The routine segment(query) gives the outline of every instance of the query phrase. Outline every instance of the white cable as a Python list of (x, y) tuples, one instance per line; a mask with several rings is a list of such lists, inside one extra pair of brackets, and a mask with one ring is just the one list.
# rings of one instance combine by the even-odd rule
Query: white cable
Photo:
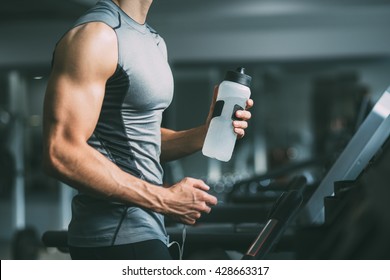
[(179, 254), (179, 259), (182, 260), (184, 251), (184, 248), (186, 236), (186, 227), (187, 226), (183, 225), (182, 236), (182, 245), (180, 246), (179, 242), (175, 241), (170, 242), (168, 245), (168, 247), (171, 247), (172, 245), (176, 245), (178, 246)]

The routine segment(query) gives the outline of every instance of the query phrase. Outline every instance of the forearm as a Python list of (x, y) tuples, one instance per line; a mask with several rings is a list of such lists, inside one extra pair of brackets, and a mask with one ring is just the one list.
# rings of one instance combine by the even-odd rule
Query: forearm
[(161, 161), (170, 161), (175, 160), (180, 158), (194, 153), (202, 149), (204, 141), (207, 131), (207, 126), (203, 125), (196, 128), (191, 129), (182, 131), (175, 131), (164, 128), (161, 129), (161, 137), (162, 141), (161, 146), (161, 155), (160, 157)]
[(169, 188), (164, 188), (150, 184), (131, 175), (124, 172), (98, 152), (89, 146), (85, 146), (65, 145), (55, 152), (51, 151), (50, 154), (44, 154), (46, 168), (51, 174), (75, 188), (83, 192), (112, 201), (120, 202), (125, 204), (130, 203), (162, 214), (171, 216), (181, 222), (188, 224), (194, 224), (200, 217), (202, 213), (209, 213), (212, 205), (217, 203), (216, 198), (210, 195), (205, 192), (210, 188), (202, 181), (190, 178), (186, 178)]
[(45, 155), (45, 165), (46, 169), (50, 174), (80, 191), (91, 195), (112, 201), (124, 203), (131, 203), (159, 212), (163, 212), (161, 204), (161, 199), (163, 196), (163, 189), (148, 183), (129, 174), (123, 171), (97, 151), (92, 148), (86, 143), (78, 145), (62, 143), (60, 148), (58, 144), (51, 147), (49, 152)]

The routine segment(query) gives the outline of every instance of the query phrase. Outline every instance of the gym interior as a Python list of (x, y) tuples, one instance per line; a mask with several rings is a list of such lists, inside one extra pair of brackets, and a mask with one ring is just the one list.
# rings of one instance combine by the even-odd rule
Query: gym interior
[[(245, 137), (237, 141), (231, 161), (223, 162), (206, 157), (199, 152), (180, 160), (164, 163), (165, 183), (171, 184), (189, 176), (204, 180), (219, 201), (209, 215), (205, 215), (193, 226), (186, 226), (183, 259), (194, 259), (385, 259), (390, 259), (390, 145), (389, 141), (390, 83), (390, 1), (384, 0), (244, 0), (240, 1), (226, 0), (201, 1), (164, 0), (153, 3), (147, 22), (162, 35), (167, 43), (169, 59), (175, 81), (175, 94), (172, 104), (164, 114), (163, 126), (179, 130), (201, 125), (207, 117), (214, 86), (222, 81), (226, 71), (244, 67), (252, 78), (251, 97), (255, 103)], [(70, 202), (75, 192), (72, 188), (48, 176), (42, 169), (42, 105), (50, 69), (53, 48), (75, 19), (94, 4), (95, 0), (15, 0), (1, 2), (0, 15), (0, 259), (70, 259), (66, 246), (66, 232), (70, 217)], [(183, 243), (183, 226), (167, 219), (167, 230), (172, 240)], [(172, 247), (172, 255), (177, 254), (177, 247)]]

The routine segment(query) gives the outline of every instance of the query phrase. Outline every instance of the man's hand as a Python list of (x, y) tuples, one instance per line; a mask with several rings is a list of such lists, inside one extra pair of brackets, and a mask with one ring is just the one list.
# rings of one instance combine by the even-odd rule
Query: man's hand
[[(236, 111), (235, 116), (240, 120), (237, 120), (233, 121), (233, 129), (239, 139), (243, 138), (245, 134), (245, 129), (248, 128), (248, 122), (251, 118), (251, 114), (248, 110), (253, 107), (254, 103), (253, 99), (248, 99), (247, 101), (245, 110), (240, 110)], [(218, 93), (218, 86), (215, 86), (214, 89), (213, 97), (208, 116), (206, 122), (207, 127), (208, 127), (211, 121), (216, 101)]]
[(239, 139), (243, 138), (245, 134), (245, 129), (248, 128), (248, 122), (251, 118), (251, 114), (248, 110), (253, 107), (254, 102), (252, 99), (248, 99), (247, 101), (245, 110), (240, 110), (236, 111), (235, 116), (241, 120), (237, 120), (233, 121), (233, 125), (234, 131)]
[(165, 214), (182, 223), (192, 225), (201, 217), (202, 213), (210, 213), (212, 206), (217, 204), (217, 198), (207, 193), (209, 187), (201, 180), (190, 178), (184, 178), (184, 179), (167, 189), (169, 194), (164, 199), (163, 203), (166, 209)]

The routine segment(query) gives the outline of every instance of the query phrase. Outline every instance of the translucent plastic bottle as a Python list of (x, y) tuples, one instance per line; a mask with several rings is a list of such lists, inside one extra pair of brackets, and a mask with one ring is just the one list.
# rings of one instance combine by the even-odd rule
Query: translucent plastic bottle
[(250, 89), (251, 77), (245, 74), (245, 68), (239, 68), (235, 71), (228, 71), (223, 82), (219, 86), (217, 99), (213, 113), (213, 116), (209, 126), (203, 147), (202, 152), (205, 156), (227, 162), (231, 158), (234, 148), (237, 136), (234, 132), (233, 127), (233, 120), (236, 119), (235, 114), (237, 110), (243, 110), (246, 106), (246, 102), (249, 98), (251, 93)]

